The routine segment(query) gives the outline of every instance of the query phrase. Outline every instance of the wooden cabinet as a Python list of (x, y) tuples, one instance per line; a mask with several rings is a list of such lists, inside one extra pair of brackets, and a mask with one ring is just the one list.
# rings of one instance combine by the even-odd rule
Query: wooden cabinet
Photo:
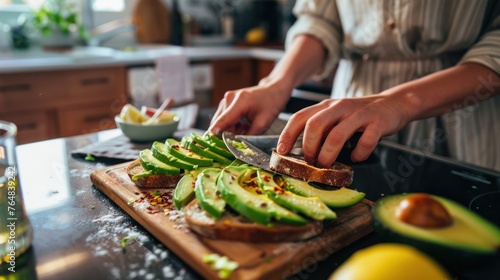
[(211, 62), (213, 70), (213, 83), (212, 106), (217, 107), (220, 101), (224, 96), (225, 92), (242, 88), (256, 85), (260, 80), (268, 75), (274, 67), (276, 62), (274, 60), (258, 59), (249, 58), (247, 59), (235, 59), (215, 60)]
[(25, 143), (53, 138), (70, 136), (113, 128), (115, 126), (113, 117), (120, 112), (121, 108), (127, 102), (126, 87), (126, 76), (124, 67), (107, 67), (72, 70), (23, 73), (0, 74), (0, 119), (14, 122), (18, 127), (18, 135), (17, 139), (19, 143)]
[(212, 106), (217, 107), (220, 101), (224, 97), (225, 91), (234, 90), (255, 85), (254, 64), (253, 59), (250, 58), (246, 59), (234, 59), (214, 60), (211, 62), (213, 71), (213, 80), (214, 82), (212, 98)]
[(56, 123), (55, 112), (51, 111), (26, 111), (22, 112), (5, 114), (5, 113), (0, 114), (0, 119), (15, 123), (17, 127), (17, 140), (18, 144), (49, 139), (57, 136), (57, 127)]
[(64, 137), (77, 135), (91, 133), (114, 128), (117, 127), (115, 126), (114, 116), (120, 112), (115, 112), (106, 104), (102, 104), (96, 103), (96, 104), (83, 107), (71, 107), (63, 109), (59, 111), (58, 125), (60, 129), (60, 135)]
[(272, 60), (256, 59), (255, 62), (255, 73), (256, 83), (257, 83), (263, 78), (269, 75), (273, 69), (276, 63), (276, 61)]

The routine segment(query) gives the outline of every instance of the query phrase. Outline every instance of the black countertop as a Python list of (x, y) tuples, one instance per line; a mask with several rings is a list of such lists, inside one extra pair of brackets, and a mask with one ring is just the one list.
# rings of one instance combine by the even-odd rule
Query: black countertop
[[(90, 173), (117, 162), (90, 162), (71, 156), (71, 151), (101, 141), (106, 141), (121, 134), (117, 129), (98, 133), (63, 139), (58, 139), (17, 146), (19, 169), (26, 209), (34, 230), (34, 237), (31, 249), (16, 261), (16, 275), (6, 274), (4, 268), (0, 271), (0, 279), (202, 279), (199, 275), (146, 231), (119, 207), (91, 183), (89, 177)], [(467, 206), (482, 194), (499, 192), (500, 176), (497, 172), (485, 170), (422, 154), (382, 142), (376, 153), (364, 164), (353, 164), (355, 171), (354, 187), (366, 192), (369, 199), (374, 200), (388, 194), (409, 191), (426, 191), (447, 196)], [(289, 279), (326, 279), (335, 268), (354, 252), (379, 241), (377, 234), (373, 233), (314, 265), (307, 267)], [(456, 279), (500, 279), (500, 268), (498, 262), (478, 268), (454, 271)], [(121, 239), (133, 233), (139, 237), (122, 249)], [(487, 207), (497, 217), (500, 200)], [(484, 216), (492, 215), (487, 210)]]

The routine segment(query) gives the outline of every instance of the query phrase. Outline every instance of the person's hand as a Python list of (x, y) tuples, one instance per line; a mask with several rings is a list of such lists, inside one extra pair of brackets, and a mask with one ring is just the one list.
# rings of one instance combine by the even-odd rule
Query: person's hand
[(362, 135), (351, 155), (353, 161), (363, 161), (372, 153), (381, 137), (395, 133), (406, 125), (409, 121), (408, 104), (405, 104), (404, 100), (396, 95), (383, 94), (364, 97), (339, 99), (328, 99), (295, 113), (288, 122), (280, 137), (277, 148), (278, 153), (285, 154), (289, 152), (299, 135), (303, 132), (303, 151), (305, 160), (309, 163), (322, 167), (329, 167), (336, 159), (344, 144), (355, 132), (360, 131)]
[(282, 110), (289, 98), (289, 94), (282, 90), (280, 90), (278, 86), (260, 85), (226, 92), (224, 97), (219, 104), (218, 108), (212, 120), (212, 122), (208, 130), (220, 135), (221, 131), (228, 131), (237, 134), (259, 134), (265, 131)]

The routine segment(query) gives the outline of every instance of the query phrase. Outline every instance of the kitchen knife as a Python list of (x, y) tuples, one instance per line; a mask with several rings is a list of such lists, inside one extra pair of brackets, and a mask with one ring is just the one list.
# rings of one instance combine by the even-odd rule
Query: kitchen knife
[[(225, 131), (222, 135), (223, 140), (230, 151), (236, 158), (244, 162), (261, 168), (268, 171), (274, 172), (270, 167), (270, 155), (265, 152), (254, 145), (247, 140), (245, 136), (238, 135)], [(266, 137), (258, 136), (262, 138), (257, 140), (255, 136), (253, 140), (261, 143), (265, 149), (267, 147), (272, 147), (272, 143), (275, 143), (274, 146), (275, 147), (278, 140), (276, 137), (275, 141), (273, 137)]]
[[(247, 163), (275, 173), (269, 166), (271, 151), (276, 148), (279, 139), (279, 135), (265, 135), (259, 136), (237, 135), (226, 131), (222, 133), (222, 137), (226, 145), (236, 158)], [(355, 147), (361, 135), (361, 132), (356, 132), (344, 145), (337, 159), (337, 160), (346, 164), (350, 164), (354, 163), (350, 159), (350, 154)], [(292, 154), (298, 155), (302, 155), (302, 137), (299, 137), (291, 151)]]

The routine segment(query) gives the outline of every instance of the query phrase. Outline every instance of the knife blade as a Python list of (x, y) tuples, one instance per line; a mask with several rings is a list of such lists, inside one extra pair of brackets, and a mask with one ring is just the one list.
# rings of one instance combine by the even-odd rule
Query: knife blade
[[(236, 158), (244, 162), (261, 168), (268, 171), (274, 172), (270, 167), (270, 155), (268, 154), (251, 143), (243, 137), (239, 135), (235, 135), (232, 133), (225, 131), (222, 135), (223, 140), (230, 151)], [(268, 143), (274, 141), (268, 138), (263, 142)]]
[[(232, 133), (224, 131), (222, 135), (223, 140), (228, 148), (235, 156), (237, 158), (249, 164), (257, 166), (269, 171), (274, 171), (270, 169), (269, 163), (272, 150), (276, 148), (279, 139), (279, 135), (263, 135), (259, 136), (241, 135), (235, 135)], [(347, 164), (355, 164), (350, 160), (350, 155), (360, 138), (362, 134), (361, 132), (356, 132), (344, 145), (337, 158), (337, 161)], [(302, 150), (302, 136), (297, 139), (297, 140), (290, 153), (297, 155), (303, 155)], [(239, 144), (237, 143), (243, 143), (245, 147), (244, 149), (238, 148)], [(232, 141), (237, 141), (235, 146)]]

